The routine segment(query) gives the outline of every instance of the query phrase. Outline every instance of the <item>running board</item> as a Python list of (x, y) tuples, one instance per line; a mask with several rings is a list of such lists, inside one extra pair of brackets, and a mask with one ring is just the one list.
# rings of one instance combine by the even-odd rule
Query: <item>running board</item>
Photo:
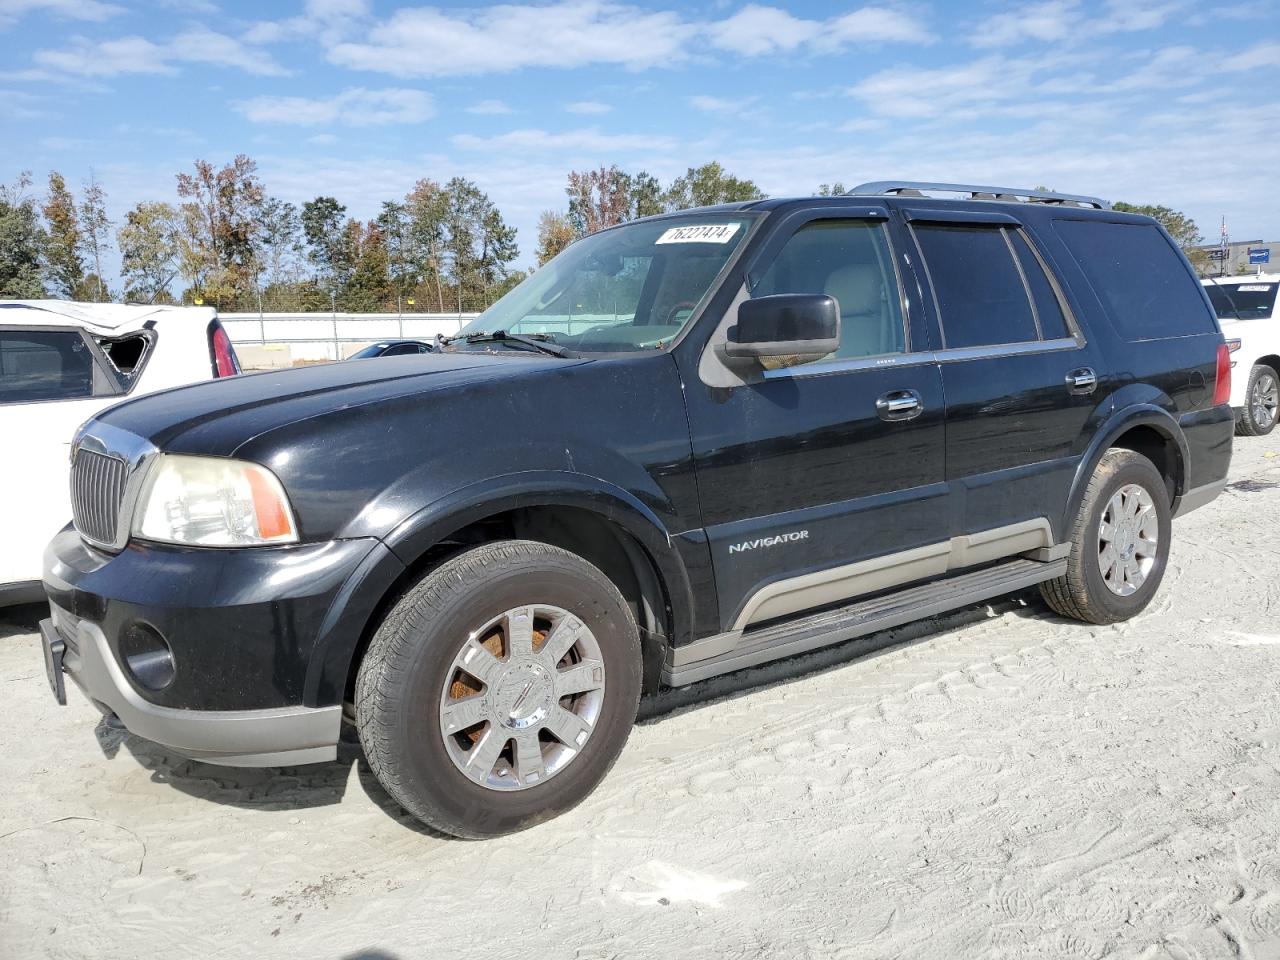
[(1064, 558), (1046, 562), (1019, 559), (898, 591), (773, 626), (733, 634), (712, 636), (669, 652), (662, 673), (663, 682), (671, 686), (683, 686), (718, 675), (810, 651), (912, 622), (1029, 587), (1065, 574), (1068, 561)]

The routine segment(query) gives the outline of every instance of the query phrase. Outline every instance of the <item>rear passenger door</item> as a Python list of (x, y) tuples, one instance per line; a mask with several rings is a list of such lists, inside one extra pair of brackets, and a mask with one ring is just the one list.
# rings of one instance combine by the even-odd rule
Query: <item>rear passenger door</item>
[(1049, 527), (1059, 521), (1081, 451), (1080, 439), (1103, 391), (1094, 349), (1081, 334), (1059, 284), (1030, 233), (1011, 215), (981, 211), (909, 210), (903, 213), (922, 267), (940, 348), (938, 352), (946, 401), (946, 474), (953, 496), (952, 535), (965, 535), (987, 545), (979, 556), (993, 558), (1060, 542), (1065, 534)]

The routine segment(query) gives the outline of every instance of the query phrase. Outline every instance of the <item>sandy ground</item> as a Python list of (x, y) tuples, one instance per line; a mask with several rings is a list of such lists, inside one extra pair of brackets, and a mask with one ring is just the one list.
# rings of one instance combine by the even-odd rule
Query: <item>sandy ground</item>
[(832, 650), (651, 701), (620, 762), (594, 796), (570, 815), (515, 837), (478, 844), (448, 840), (415, 829), (378, 788), (355, 751), (340, 763), (283, 771), (228, 770), (182, 760), (106, 726), (77, 693), (63, 710), (49, 696), (28, 610), (0, 624), (0, 671), (6, 720), (0, 735), (5, 781), (0, 800), (0, 954), (6, 957), (574, 957), (979, 957), (1280, 958), (1279, 578), (1280, 443), (1280, 437), (1238, 441), (1231, 487), (1218, 501), (1177, 523), (1169, 575), (1154, 606), (1136, 622), (1100, 629), (1059, 620), (1028, 596), (893, 632), (894, 646), (868, 657)]

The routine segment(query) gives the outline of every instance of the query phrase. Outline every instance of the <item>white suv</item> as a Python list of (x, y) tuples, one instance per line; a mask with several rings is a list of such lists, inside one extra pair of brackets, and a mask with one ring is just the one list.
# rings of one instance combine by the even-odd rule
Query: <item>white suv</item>
[(4, 438), (5, 463), (0, 468), (6, 516), (4, 545), (0, 552), (0, 605), (43, 600), (40, 582), (42, 553), (50, 538), (71, 519), (68, 458), (70, 445), (79, 424), (124, 398), (240, 372), (234, 350), (213, 309), (73, 303), (58, 301), (0, 301), (0, 437)]
[(1238, 433), (1248, 436), (1260, 436), (1270, 433), (1277, 423), (1277, 411), (1280, 406), (1280, 317), (1276, 316), (1277, 292), (1280, 288), (1280, 273), (1205, 279), (1203, 282), (1218, 316), (1223, 333), (1232, 347), (1235, 372), (1232, 379), (1231, 405), (1236, 410)]

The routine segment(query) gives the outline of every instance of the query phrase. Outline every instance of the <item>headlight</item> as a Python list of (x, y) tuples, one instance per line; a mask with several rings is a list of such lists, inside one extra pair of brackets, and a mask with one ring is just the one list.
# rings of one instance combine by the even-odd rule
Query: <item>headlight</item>
[(266, 468), (254, 463), (219, 458), (164, 454), (151, 467), (135, 511), (132, 533), (141, 539), (202, 546), (242, 546), (297, 542), (298, 538), (292, 511), (278, 479)]

